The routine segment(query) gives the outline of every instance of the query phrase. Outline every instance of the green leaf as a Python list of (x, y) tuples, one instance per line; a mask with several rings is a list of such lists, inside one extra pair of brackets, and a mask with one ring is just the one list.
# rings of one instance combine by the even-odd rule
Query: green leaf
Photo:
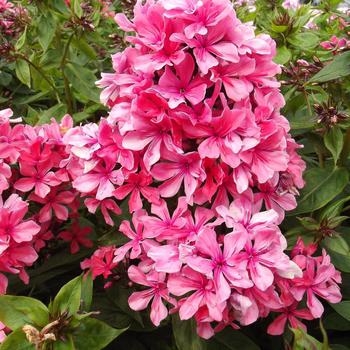
[(81, 350), (77, 348), (76, 348), (72, 335), (68, 335), (66, 339), (65, 340), (55, 341), (53, 344), (53, 350)]
[(127, 330), (125, 329), (115, 329), (111, 327), (105, 323), (99, 320), (91, 318), (86, 319), (82, 320), (79, 326), (74, 333), (74, 342), (77, 349), (81, 350), (90, 349), (99, 350), (104, 348), (111, 342), (121, 334)]
[(96, 77), (91, 70), (80, 66), (74, 63), (68, 63), (65, 68), (65, 73), (68, 79), (78, 94), (85, 96), (89, 100), (99, 103), (100, 101), (99, 96), (99, 92), (95, 85)]
[(341, 130), (338, 126), (334, 126), (334, 127), (328, 130), (325, 135), (324, 138), (325, 145), (332, 155), (333, 156), (334, 164), (336, 164), (338, 160), (343, 147), (344, 142), (343, 135)]
[(350, 321), (347, 320), (335, 312), (326, 315), (323, 320), (323, 323), (326, 328), (326, 329), (342, 331), (350, 331)]
[(21, 35), (18, 39), (15, 45), (16, 50), (20, 50), (23, 46), (25, 44), (27, 33), (27, 27), (26, 25), (25, 29)]
[(41, 115), (38, 121), (38, 124), (42, 124), (47, 123), (49, 122), (51, 118), (53, 118), (57, 119), (65, 114), (66, 110), (66, 105), (62, 104), (58, 104), (41, 113)]
[(16, 75), (21, 82), (26, 85), (30, 88), (31, 86), (31, 76), (29, 64), (24, 60), (20, 59), (19, 58), (16, 62), (15, 68), (16, 72)]
[(304, 49), (311, 49), (316, 47), (319, 43), (319, 37), (315, 33), (309, 32), (299, 32), (287, 38), (287, 41), (296, 47), (303, 50)]
[(73, 11), (77, 16), (77, 17), (81, 18), (83, 14), (83, 10), (81, 6), (81, 1), (79, 0), (71, 0), (71, 8)]
[(296, 329), (291, 329), (291, 330), (294, 334), (294, 340), (292, 349), (295, 350), (311, 350), (309, 349), (316, 350), (323, 350), (323, 345), (316, 339), (306, 333), (305, 332), (305, 331), (300, 328)]
[(350, 301), (342, 301), (342, 302), (335, 304), (330, 304), (333, 309), (340, 315), (347, 320), (350, 321)]
[(40, 44), (45, 52), (49, 47), (55, 35), (56, 27), (56, 23), (54, 18), (51, 13), (48, 11), (44, 15), (40, 16), (39, 20), (38, 29), (38, 39)]
[(249, 338), (241, 332), (236, 330), (233, 330), (229, 328), (225, 328), (224, 330), (219, 333), (212, 339), (208, 343), (208, 350), (237, 350), (241, 349), (248, 350), (258, 350), (261, 348), (256, 344)]
[(350, 51), (348, 51), (336, 56), (332, 62), (327, 65), (309, 80), (307, 83), (320, 82), (325, 82), (329, 81), (350, 75)]
[(349, 254), (343, 255), (345, 254), (341, 254), (329, 248), (327, 248), (327, 251), (331, 258), (331, 260), (335, 267), (340, 270), (344, 272), (350, 273), (350, 258)]
[(78, 276), (72, 280), (62, 287), (58, 293), (53, 301), (51, 309), (51, 313), (55, 315), (63, 314), (64, 312), (68, 312), (68, 315), (73, 315), (79, 310), (81, 301), (82, 285), (82, 276)]
[(350, 200), (350, 196), (348, 196), (346, 197), (329, 204), (327, 207), (323, 208), (321, 213), (320, 214), (320, 220), (323, 221), (321, 220), (332, 218), (340, 215), (346, 202)]
[(206, 342), (200, 338), (197, 334), (196, 329), (196, 323), (194, 319), (186, 320), (180, 320), (179, 315), (174, 315), (172, 318), (173, 331), (175, 339), (176, 347), (177, 345), (178, 350), (206, 350), (207, 346)]
[(91, 306), (92, 301), (93, 289), (93, 281), (91, 272), (90, 272), (85, 276), (83, 276), (82, 283), (81, 292), (82, 310), (85, 311), (89, 311)]
[(328, 168), (313, 168), (305, 172), (304, 177), (306, 185), (301, 192), (300, 198), (298, 202), (298, 207), (289, 214), (292, 215), (296, 215), (301, 213), (312, 212), (324, 206), (342, 191), (348, 182), (349, 176), (348, 171), (344, 168), (336, 168), (332, 169)]
[(345, 255), (349, 254), (349, 246), (347, 242), (340, 236), (337, 236), (333, 237), (326, 237), (323, 242), (327, 250), (330, 249), (333, 251), (343, 255)]
[(35, 348), (33, 344), (29, 343), (24, 332), (23, 333), (22, 329), (17, 329), (7, 336), (4, 342), (0, 345), (0, 350), (34, 350)]
[(22, 296), (18, 296), (2, 295), (0, 298), (0, 321), (10, 328), (14, 330), (27, 324), (35, 326), (43, 327), (49, 323), (49, 313), (47, 307), (43, 303), (38, 300), (28, 297)]
[(285, 46), (283, 46), (278, 48), (277, 49), (277, 53), (274, 59), (274, 61), (275, 63), (283, 65), (290, 61), (291, 57), (292, 59), (292, 54), (290, 50)]
[(0, 86), (5, 86), (5, 87), (9, 85), (11, 83), (12, 79), (12, 75), (3, 71), (0, 71)]

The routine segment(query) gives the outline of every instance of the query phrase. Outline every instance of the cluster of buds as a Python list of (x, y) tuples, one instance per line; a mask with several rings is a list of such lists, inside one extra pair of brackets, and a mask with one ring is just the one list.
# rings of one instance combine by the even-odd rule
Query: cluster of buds
[(315, 104), (314, 107), (315, 112), (317, 116), (317, 123), (323, 125), (325, 129), (329, 129), (336, 125), (348, 119), (349, 116), (346, 113), (338, 111), (338, 109), (336, 106), (332, 106), (330, 102), (328, 100), (328, 102), (321, 104)]
[(0, 0), (0, 36), (4, 38), (15, 38), (19, 36), (23, 31), (27, 24), (30, 23), (31, 19), (29, 16), (28, 11), (24, 8), (20, 6), (15, 6), (11, 3), (6, 0)]
[(305, 82), (309, 80), (313, 75), (320, 71), (323, 67), (323, 63), (315, 56), (313, 58), (313, 62), (311, 63), (303, 59), (299, 59), (294, 63), (290, 62), (288, 67), (283, 67), (283, 73), (289, 77), (287, 81), (280, 82), (285, 85), (292, 85), (296, 86), (300, 90), (304, 90), (304, 86)]
[(325, 41), (320, 43), (321, 47), (327, 50), (332, 51), (333, 55), (335, 55), (339, 53), (350, 49), (350, 40), (344, 37), (342, 38), (338, 38), (337, 36), (333, 35), (330, 39), (329, 41)]

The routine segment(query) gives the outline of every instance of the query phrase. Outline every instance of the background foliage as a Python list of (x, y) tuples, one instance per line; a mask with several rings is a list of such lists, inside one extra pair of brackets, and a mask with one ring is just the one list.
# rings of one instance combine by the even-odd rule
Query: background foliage
[[(159, 350), (273, 349), (291, 348), (296, 349), (347, 349), (350, 343), (350, 241), (349, 231), (350, 203), (349, 166), (350, 138), (349, 111), (350, 107), (350, 48), (335, 45), (333, 50), (325, 50), (319, 43), (330, 40), (332, 35), (349, 39), (350, 26), (347, 15), (338, 11), (339, 0), (324, 0), (318, 6), (304, 5), (296, 9), (284, 9), (280, 0), (256, 0), (254, 9), (249, 2), (235, 2), (237, 14), (244, 22), (253, 21), (258, 32), (270, 34), (277, 41), (278, 51), (275, 61), (284, 67), (280, 80), (286, 101), (284, 114), (291, 124), (292, 134), (304, 147), (300, 152), (308, 166), (305, 176), (306, 186), (300, 193), (297, 209), (290, 213), (281, 226), (291, 247), (300, 235), (307, 241), (317, 241), (330, 255), (335, 266), (342, 272), (344, 302), (327, 307), (321, 324), (311, 321), (307, 335), (299, 330), (287, 331), (283, 337), (266, 336), (266, 328), (271, 319), (250, 326), (240, 331), (225, 330), (207, 343), (196, 337), (192, 322), (181, 322), (174, 316), (156, 329), (150, 324), (146, 313), (137, 313), (129, 309), (126, 301), (132, 290), (124, 271), (120, 271), (120, 280), (105, 291), (102, 281), (96, 280), (91, 310), (100, 311), (97, 317), (116, 329), (130, 328), (109, 345), (108, 349)], [(112, 17), (102, 10), (101, 2), (72, 0), (69, 7), (63, 0), (13, 1), (25, 10), (15, 36), (0, 38), (0, 107), (10, 107), (29, 124), (46, 123), (51, 117), (58, 118), (69, 112), (76, 122), (97, 120), (106, 113), (99, 101), (99, 90), (94, 86), (102, 71), (111, 71), (110, 54), (123, 48), (123, 39)], [(30, 272), (30, 284), (25, 286), (15, 278), (11, 280), (9, 293), (34, 297), (48, 304), (63, 284), (81, 273), (79, 263), (93, 251), (86, 249), (74, 255), (69, 254), (67, 246), (58, 242), (51, 242)], [(93, 228), (93, 235), (96, 245), (119, 244), (114, 235), (115, 229), (109, 229), (94, 216), (85, 214), (84, 223)], [(129, 1), (114, 1), (110, 10), (128, 12), (133, 4)], [(115, 217), (116, 226), (125, 218)], [(68, 345), (59, 349), (75, 349)]]

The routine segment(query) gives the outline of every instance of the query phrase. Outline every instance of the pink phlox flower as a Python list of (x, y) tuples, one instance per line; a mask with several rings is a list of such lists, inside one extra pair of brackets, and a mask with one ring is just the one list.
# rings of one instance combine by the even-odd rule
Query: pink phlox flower
[(183, 229), (186, 224), (187, 220), (185, 214), (188, 209), (187, 202), (185, 197), (179, 197), (177, 207), (171, 215), (170, 215), (167, 204), (164, 200), (161, 200), (159, 204), (152, 204), (151, 211), (155, 216), (151, 216), (145, 215), (139, 219), (145, 224), (145, 229), (156, 234), (156, 238), (160, 241), (167, 240), (172, 240), (183, 236)]
[(115, 247), (111, 246), (106, 247), (100, 247), (95, 251), (90, 259), (85, 259), (81, 264), (81, 268), (85, 270), (85, 269), (89, 269), (92, 273), (93, 280), (98, 276), (102, 275), (106, 279), (113, 274), (112, 270), (117, 266), (117, 263), (113, 261), (114, 259)]
[(146, 198), (149, 203), (158, 204), (160, 198), (158, 189), (150, 186), (149, 185), (153, 183), (153, 179), (151, 175), (144, 171), (139, 172), (141, 173), (131, 173), (127, 178), (125, 183), (114, 191), (114, 196), (119, 200), (123, 199), (130, 194), (129, 205), (129, 209), (130, 213), (142, 209), (143, 205), (142, 203), (141, 194)]
[(6, 122), (2, 124), (0, 122), (0, 159), (8, 159), (10, 163), (15, 163), (20, 155), (20, 152), (27, 144), (25, 140), (23, 132), (24, 126), (21, 124), (15, 125), (12, 129), (9, 122)]
[(98, 157), (102, 158), (107, 157), (112, 157), (126, 169), (131, 170), (134, 166), (134, 156), (132, 151), (124, 149), (122, 145), (122, 141), (123, 139), (119, 132), (118, 128), (114, 128), (108, 124), (106, 120), (102, 119), (99, 124), (98, 141), (101, 147), (96, 153)]
[[(12, 119), (13, 113), (13, 111), (12, 110), (8, 108), (9, 109), (0, 110), (0, 124), (11, 123), (18, 123), (22, 122), (22, 118), (18, 118)], [(1, 7), (1, 3), (0, 5)]]
[(192, 256), (184, 257), (184, 262), (194, 270), (203, 274), (213, 279), (216, 291), (219, 301), (223, 302), (229, 298), (231, 294), (231, 286), (242, 288), (248, 288), (252, 286), (252, 283), (249, 279), (244, 264), (237, 264), (234, 259), (243, 248), (247, 239), (245, 235), (233, 233), (225, 235), (224, 240), (223, 251), (217, 241), (216, 235), (214, 229), (205, 228), (199, 233), (195, 246), (197, 253), (194, 251)]
[(198, 76), (193, 77), (195, 66), (194, 60), (191, 55), (187, 54), (180, 64), (175, 65), (176, 75), (169, 66), (166, 67), (164, 74), (160, 77), (158, 85), (157, 85), (152, 88), (162, 96), (168, 100), (168, 104), (171, 109), (175, 108), (188, 100), (191, 104), (195, 105), (199, 103), (204, 99), (207, 86), (204, 81)]
[(221, 321), (222, 317), (222, 314), (225, 304), (218, 302), (213, 281), (207, 278), (202, 274), (193, 270), (186, 265), (179, 274), (170, 274), (167, 284), (170, 293), (176, 296), (183, 296), (191, 292), (191, 295), (180, 300), (179, 303), (180, 307), (179, 310), (180, 320), (187, 320), (194, 316), (201, 306), (205, 306), (208, 308), (209, 316), (216, 321)]
[(168, 162), (162, 162), (154, 165), (151, 170), (151, 173), (154, 178), (159, 181), (163, 181), (163, 183), (158, 187), (160, 195), (167, 198), (176, 195), (180, 190), (181, 184), (184, 183), (184, 190), (187, 202), (192, 205), (193, 201), (193, 195), (195, 191), (205, 179), (205, 173), (201, 166), (202, 162), (197, 152), (192, 152), (185, 154), (179, 154), (168, 152), (164, 152), (163, 159), (170, 161)]
[(239, 101), (249, 96), (252, 91), (254, 87), (252, 83), (245, 77), (252, 73), (253, 73), (256, 68), (255, 64), (255, 60), (247, 57), (243, 55), (238, 63), (233, 63), (225, 65), (220, 65), (211, 69), (212, 76), (210, 80), (216, 81), (221, 80), (226, 92), (227, 96), (234, 101)]
[(12, 175), (12, 172), (10, 166), (2, 159), (0, 159), (0, 194), (1, 196), (2, 192), (9, 188), (10, 184), (10, 179)]
[(256, 176), (259, 183), (264, 183), (273, 177), (276, 171), (283, 171), (287, 169), (289, 157), (285, 151), (286, 147), (286, 142), (282, 130), (280, 130), (270, 135), (269, 135), (261, 140), (255, 147), (240, 153), (240, 156), (242, 160), (251, 166), (251, 170)]
[(151, 246), (147, 251), (147, 256), (154, 261), (154, 270), (158, 272), (163, 272), (171, 274), (176, 273), (180, 271), (182, 266), (182, 262), (180, 261), (178, 245), (162, 245), (160, 246)]
[(204, 183), (201, 187), (197, 189), (194, 195), (194, 203), (201, 205), (206, 202), (210, 203), (218, 188), (222, 184), (225, 174), (221, 164), (218, 163), (216, 159), (204, 158), (202, 162), (202, 168), (206, 174), (206, 178)]
[(168, 311), (163, 302), (163, 300), (175, 306), (176, 304), (176, 300), (170, 297), (165, 280), (167, 275), (163, 273), (151, 272), (146, 275), (141, 269), (135, 266), (130, 266), (128, 270), (128, 274), (131, 281), (150, 288), (142, 291), (132, 293), (128, 300), (130, 308), (136, 311), (145, 310), (152, 299), (150, 317), (152, 322), (155, 326), (159, 326), (161, 321), (167, 317)]
[(52, 214), (53, 212), (58, 219), (64, 221), (68, 219), (68, 209), (65, 205), (72, 203), (75, 197), (74, 193), (70, 191), (59, 191), (59, 188), (53, 187), (48, 195), (44, 198), (38, 196), (34, 193), (30, 193), (29, 200), (45, 205), (39, 210), (39, 222), (42, 223), (52, 220)]
[(133, 215), (132, 220), (135, 231), (131, 228), (130, 222), (125, 220), (120, 224), (119, 231), (131, 240), (120, 247), (116, 248), (114, 261), (117, 262), (122, 261), (127, 253), (130, 251), (130, 259), (136, 259), (141, 255), (143, 242), (148, 239), (156, 237), (158, 233), (143, 229), (144, 225), (142, 221), (140, 221), (140, 217), (145, 216), (146, 212), (143, 210), (137, 210)]
[(83, 193), (89, 193), (97, 190), (96, 195), (96, 200), (102, 200), (109, 197), (113, 197), (113, 193), (115, 190), (115, 185), (120, 185), (124, 182), (124, 178), (121, 169), (115, 170), (116, 163), (111, 158), (106, 156), (89, 172), (81, 175), (75, 179), (72, 183), (73, 187), (79, 191)]
[(297, 301), (300, 301), (306, 292), (307, 300), (307, 306), (314, 318), (319, 318), (322, 316), (324, 309), (323, 305), (316, 296), (320, 297), (331, 303), (336, 303), (340, 302), (342, 298), (339, 287), (337, 284), (341, 282), (341, 278), (339, 273), (330, 262), (330, 258), (323, 249), (321, 262), (315, 258), (309, 257), (300, 261), (296, 255), (293, 260), (300, 264), (303, 269), (303, 276), (292, 279), (292, 285), (290, 290), (292, 294)]
[(90, 160), (92, 156), (95, 152), (101, 148), (101, 146), (98, 141), (98, 124), (90, 123), (83, 126), (76, 127), (71, 129), (66, 132), (63, 138), (63, 143), (70, 146), (70, 152), (79, 158), (86, 160)]
[(123, 147), (130, 150), (137, 151), (145, 150), (144, 151), (143, 159), (146, 170), (149, 171), (152, 165), (159, 161), (161, 154), (161, 148), (165, 148), (172, 152), (179, 153), (183, 153), (182, 149), (175, 143), (176, 136), (174, 131), (173, 126), (168, 118), (164, 118), (160, 123), (153, 123), (144, 118), (137, 118), (134, 123), (134, 130), (126, 133), (126, 134), (123, 138)]
[(89, 212), (95, 214), (99, 206), (101, 211), (101, 212), (106, 223), (111, 226), (114, 226), (114, 222), (111, 217), (109, 212), (111, 212), (115, 214), (116, 215), (120, 215), (122, 212), (120, 208), (114, 200), (110, 198), (107, 198), (102, 200), (98, 200), (95, 198), (88, 198), (84, 200), (84, 204), (85, 204)]
[(225, 38), (226, 28), (224, 23), (210, 28), (206, 36), (198, 35), (191, 39), (188, 39), (183, 33), (176, 33), (171, 36), (171, 40), (178, 42), (187, 44), (192, 49), (198, 66), (202, 74), (207, 74), (209, 70), (219, 64), (219, 59), (225, 60), (229, 62), (239, 62), (239, 57), (236, 45), (229, 41), (225, 41), (224, 36)]
[(34, 192), (38, 197), (45, 198), (50, 192), (52, 187), (61, 184), (61, 180), (59, 180), (53, 171), (49, 171), (52, 169), (52, 164), (50, 160), (47, 160), (34, 166), (25, 162), (20, 162), (20, 172), (24, 177), (17, 180), (14, 185), (14, 188), (20, 191), (25, 192), (31, 191), (34, 187)]
[(278, 316), (277, 316), (272, 323), (268, 326), (267, 333), (271, 335), (283, 335), (284, 331), (287, 322), (287, 320), (292, 328), (300, 328), (306, 331), (306, 327), (299, 319), (311, 320), (314, 318), (310, 311), (306, 308), (302, 309), (297, 309), (299, 302), (293, 302), (292, 304), (283, 308), (274, 311), (282, 313)]
[(12, 194), (4, 203), (0, 196), (0, 251), (1, 253), (8, 248), (12, 239), (17, 243), (30, 242), (33, 238), (40, 230), (40, 226), (32, 220), (23, 220), (28, 210), (28, 203), (24, 202), (17, 194)]
[(80, 250), (80, 246), (83, 246), (87, 248), (91, 248), (93, 246), (93, 242), (86, 236), (89, 236), (92, 232), (92, 228), (88, 226), (84, 227), (81, 226), (78, 221), (75, 220), (70, 227), (66, 230), (59, 233), (58, 238), (59, 238), (67, 242), (70, 242), (70, 250), (72, 254), (76, 253)]

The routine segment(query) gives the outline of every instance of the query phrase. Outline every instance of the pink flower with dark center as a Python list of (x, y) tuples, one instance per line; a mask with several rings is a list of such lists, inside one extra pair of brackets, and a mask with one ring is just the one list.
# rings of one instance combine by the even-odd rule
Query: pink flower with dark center
[(195, 66), (194, 61), (191, 55), (187, 54), (180, 64), (175, 65), (176, 75), (174, 73), (171, 68), (167, 66), (164, 73), (159, 80), (158, 85), (152, 88), (169, 101), (168, 104), (171, 109), (175, 108), (188, 100), (191, 104), (195, 105), (199, 103), (204, 99), (205, 93), (207, 87), (203, 80), (199, 76), (193, 77)]
[(159, 203), (159, 193), (158, 189), (153, 187), (149, 186), (153, 181), (152, 176), (143, 171), (138, 174), (131, 173), (128, 177), (125, 184), (117, 188), (114, 192), (114, 196), (119, 200), (123, 199), (130, 194), (129, 205), (129, 211), (132, 212), (142, 209), (143, 206), (141, 198), (141, 194), (147, 199), (149, 203)]
[(224, 304), (220, 303), (217, 299), (216, 292), (214, 286), (213, 280), (210, 280), (200, 273), (195, 271), (188, 267), (184, 267), (181, 272), (182, 273), (171, 275), (169, 278), (167, 284), (170, 293), (176, 296), (182, 296), (192, 292), (188, 297), (182, 299), (179, 304), (180, 304), (179, 315), (181, 320), (187, 320), (194, 316), (201, 306), (205, 306), (208, 308), (209, 316), (216, 321), (221, 321), (223, 308)]
[(300, 328), (306, 331), (306, 327), (299, 319), (311, 320), (314, 318), (311, 313), (308, 309), (297, 309), (298, 305), (298, 302), (293, 302), (290, 306), (276, 310), (276, 312), (281, 312), (282, 314), (276, 317), (272, 323), (268, 326), (267, 333), (273, 335), (279, 335), (283, 334), (287, 321), (288, 321), (291, 327), (297, 329), (295, 328)]
[(45, 198), (50, 192), (52, 186), (57, 186), (62, 182), (57, 177), (53, 171), (49, 171), (52, 169), (52, 164), (50, 160), (39, 163), (35, 166), (29, 164), (25, 162), (20, 162), (20, 172), (24, 177), (16, 181), (14, 185), (14, 188), (20, 191), (25, 192), (31, 191), (34, 187), (34, 192), (38, 197)]
[(39, 216), (39, 222), (41, 223), (52, 220), (52, 214), (53, 212), (58, 219), (64, 221), (68, 219), (68, 208), (64, 205), (70, 204), (74, 200), (75, 196), (71, 191), (58, 191), (58, 188), (52, 188), (50, 193), (44, 198), (40, 197), (33, 193), (30, 194), (29, 199), (35, 202), (40, 203), (45, 205), (40, 209)]
[(124, 178), (121, 170), (114, 170), (116, 165), (114, 161), (109, 157), (105, 157), (103, 162), (99, 162), (89, 173), (81, 175), (74, 180), (72, 184), (74, 188), (83, 193), (89, 193), (97, 190), (96, 195), (96, 199), (101, 200), (112, 196), (115, 189), (115, 185), (122, 185)]
[(120, 247), (116, 248), (114, 262), (119, 262), (123, 260), (126, 254), (130, 251), (130, 258), (135, 259), (141, 255), (142, 251), (142, 247), (143, 241), (152, 238), (156, 237), (157, 233), (146, 230), (144, 230), (144, 224), (139, 220), (140, 216), (145, 215), (145, 213), (142, 209), (133, 214), (132, 220), (135, 231), (133, 231), (130, 225), (130, 222), (125, 220), (120, 224), (119, 231), (131, 240)]
[(198, 252), (184, 258), (184, 262), (195, 271), (202, 273), (212, 279), (213, 279), (218, 300), (222, 302), (229, 298), (231, 294), (231, 289), (230, 285), (241, 288), (250, 288), (253, 284), (249, 279), (244, 265), (235, 263), (235, 259), (244, 246), (247, 239), (244, 235), (232, 233), (224, 236), (223, 251), (217, 241), (215, 231), (207, 228), (201, 231), (195, 244), (195, 247)]
[(159, 181), (164, 181), (158, 188), (162, 197), (171, 197), (178, 193), (183, 182), (184, 184), (184, 190), (186, 197), (188, 203), (192, 203), (192, 197), (196, 189), (205, 179), (205, 174), (201, 166), (201, 160), (197, 152), (193, 152), (185, 154), (177, 154), (168, 152), (164, 153), (165, 160), (169, 160), (169, 162), (162, 162), (155, 165), (151, 168), (151, 173), (154, 178)]
[(0, 196), (0, 254), (9, 247), (11, 243), (11, 240), (13, 240), (17, 243), (26, 242), (30, 242), (33, 238), (40, 230), (40, 226), (32, 220), (23, 221), (23, 220), (28, 210), (28, 204), (21, 199), (18, 195), (12, 194), (4, 203)]
[(149, 287), (150, 288), (143, 291), (132, 293), (128, 301), (131, 308), (136, 311), (145, 310), (152, 299), (150, 316), (151, 320), (155, 326), (159, 326), (161, 321), (167, 317), (168, 311), (162, 300), (164, 300), (176, 306), (176, 301), (169, 296), (165, 280), (166, 275), (163, 273), (151, 272), (147, 275), (142, 272), (141, 269), (135, 266), (129, 266), (128, 273), (130, 280), (141, 285)]

